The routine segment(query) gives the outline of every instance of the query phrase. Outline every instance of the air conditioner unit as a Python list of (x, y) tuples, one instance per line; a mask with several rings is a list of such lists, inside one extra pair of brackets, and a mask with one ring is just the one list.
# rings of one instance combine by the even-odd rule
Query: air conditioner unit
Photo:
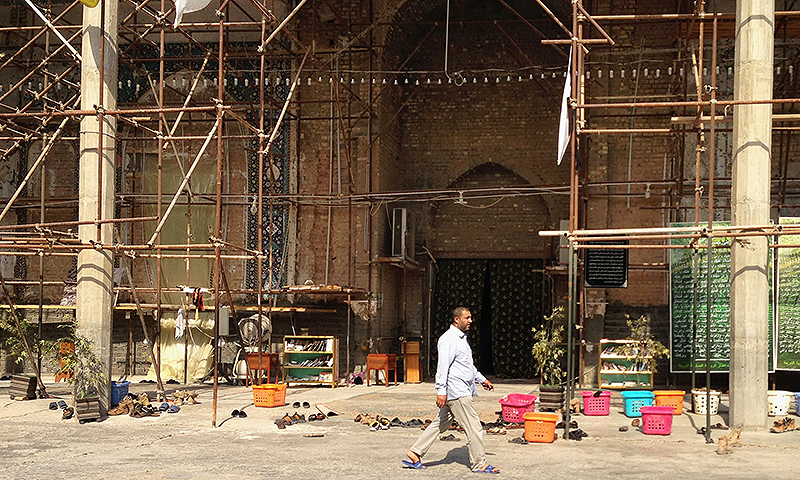
[(392, 246), (391, 255), (394, 257), (401, 257), (413, 259), (414, 255), (414, 231), (412, 219), (408, 214), (407, 209), (403, 208), (395, 208), (392, 212)]

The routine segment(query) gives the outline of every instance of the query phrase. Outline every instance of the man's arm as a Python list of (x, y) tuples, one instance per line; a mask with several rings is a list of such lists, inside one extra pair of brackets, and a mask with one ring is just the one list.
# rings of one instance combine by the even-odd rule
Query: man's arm
[(438, 356), (437, 369), (435, 377), (435, 387), (437, 391), (437, 406), (443, 407), (447, 399), (447, 380), (450, 368), (455, 358), (456, 349), (452, 342), (448, 342), (446, 336), (443, 335), (439, 340), (437, 347)]

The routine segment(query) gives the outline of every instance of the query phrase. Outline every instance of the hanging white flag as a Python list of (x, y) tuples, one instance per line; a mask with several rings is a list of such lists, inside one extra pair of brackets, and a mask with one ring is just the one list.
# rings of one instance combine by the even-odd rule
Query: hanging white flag
[(176, 14), (174, 24), (174, 28), (177, 28), (181, 21), (183, 14), (190, 13), (202, 10), (209, 5), (211, 0), (175, 0), (175, 6)]
[(563, 158), (569, 145), (570, 136), (569, 119), (569, 99), (571, 95), (571, 70), (572, 48), (570, 48), (568, 67), (565, 84), (562, 97), (561, 109), (559, 127), (557, 164), (560, 165)]

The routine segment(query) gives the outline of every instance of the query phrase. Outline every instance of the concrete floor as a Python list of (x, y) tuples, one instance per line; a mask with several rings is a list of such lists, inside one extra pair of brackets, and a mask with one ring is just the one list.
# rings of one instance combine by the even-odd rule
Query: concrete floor
[[(422, 478), (452, 479), (470, 477), (463, 433), (454, 432), (462, 442), (437, 442), (425, 457), (426, 471), (403, 469), (400, 460), (421, 431), (415, 428), (397, 428), (373, 432), (353, 419), (360, 411), (403, 420), (432, 418), (436, 411), (434, 390), (431, 383), (390, 386), (355, 386), (350, 388), (290, 387), (284, 408), (255, 408), (250, 387), (220, 386), (216, 429), (212, 425), (212, 394), (211, 385), (191, 385), (187, 388), (198, 390), (200, 404), (183, 406), (180, 413), (137, 419), (126, 416), (111, 417), (104, 421), (80, 425), (77, 420), (61, 420), (61, 412), (47, 409), (52, 400), (10, 401), (7, 392), (9, 381), (0, 381), (0, 479), (214, 479), (286, 479), (345, 478), (365, 479)], [(742, 445), (728, 455), (717, 455), (695, 428), (705, 424), (705, 417), (686, 412), (692, 405), (687, 394), (683, 415), (675, 416), (670, 436), (644, 435), (622, 412), (622, 398), (614, 392), (609, 416), (575, 416), (580, 428), (590, 435), (581, 441), (559, 440), (551, 444), (512, 445), (508, 440), (522, 434), (522, 430), (509, 430), (506, 435), (484, 435), (489, 461), (500, 469), (502, 478), (629, 479), (798, 479), (795, 463), (800, 453), (800, 430), (778, 434), (763, 432), (743, 432)], [(536, 384), (498, 381), (494, 392), (480, 392), (477, 405), (483, 421), (494, 421), (500, 408), (498, 399), (507, 393), (533, 393)], [(303, 414), (317, 413), (313, 405), (320, 402), (343, 414), (322, 421), (293, 425), (281, 431), (273, 423), (276, 418), (295, 411), (290, 405), (295, 401), (311, 403), (311, 409), (297, 409)], [(65, 384), (48, 384), (48, 393), (71, 401)], [(727, 398), (723, 397), (720, 415), (712, 416), (712, 424), (726, 421)], [(154, 391), (154, 385), (132, 383), (131, 392)], [(245, 410), (247, 418), (230, 418), (233, 409)], [(713, 429), (714, 439), (727, 432)], [(308, 433), (321, 433), (322, 437), (305, 437)], [(627, 432), (618, 431), (622, 425), (630, 426)], [(184, 386), (169, 386), (168, 392)]]

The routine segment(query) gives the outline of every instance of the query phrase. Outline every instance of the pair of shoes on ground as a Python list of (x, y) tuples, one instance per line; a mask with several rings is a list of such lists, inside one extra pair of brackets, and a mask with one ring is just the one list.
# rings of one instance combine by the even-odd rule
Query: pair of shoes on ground
[(370, 431), (389, 430), (391, 425), (391, 421), (384, 417), (379, 417), (370, 424)]
[(177, 390), (170, 395), (174, 398), (175, 404), (181, 404), (179, 405), (188, 404), (197, 404), (198, 402), (196, 399), (199, 393), (195, 391), (183, 390)]
[(576, 429), (578, 430), (571, 430), (568, 434), (568, 438), (572, 440), (579, 441), (583, 438), (588, 436), (588, 434), (582, 430), (580, 429)]
[(63, 400), (60, 400), (49, 403), (49, 410), (57, 410), (60, 408), (62, 411), (62, 420), (66, 420), (72, 418), (74, 414), (74, 408), (67, 405), (67, 403)]
[[(728, 430), (729, 427), (721, 423), (717, 423), (715, 424), (710, 426), (711, 429), (726, 430)], [(706, 431), (706, 427), (704, 426), (697, 430), (697, 434), (705, 435)], [(779, 422), (774, 422), (777, 423)]]
[(508, 440), (509, 443), (519, 444), (526, 445), (529, 443), (525, 438), (524, 436), (519, 436), (521, 437), (514, 437)]
[(247, 417), (247, 413), (243, 410), (239, 410), (235, 409), (231, 412), (230, 416), (233, 417), (245, 418)]
[(785, 417), (782, 419), (774, 422), (773, 427), (769, 428), (771, 433), (781, 433), (797, 429), (796, 424), (794, 419), (789, 417)]
[[(569, 423), (569, 427), (572, 428), (578, 428), (578, 422), (575, 420), (571, 420)], [(561, 421), (557, 423), (555, 428), (558, 429), (563, 429), (565, 425), (563, 421)]]
[(494, 425), (496, 426), (491, 426), (486, 430), (487, 434), (498, 435), (505, 435), (507, 432), (505, 427)]
[(305, 415), (299, 414), (296, 411), (292, 416), (287, 413), (282, 417), (278, 419), (274, 422), (279, 429), (283, 429), (287, 426), (299, 423), (304, 423), (307, 421)]
[(301, 407), (301, 404), (303, 408), (310, 408), (310, 403), (306, 401), (302, 402), (296, 401), (292, 404), (292, 407), (296, 409)]

